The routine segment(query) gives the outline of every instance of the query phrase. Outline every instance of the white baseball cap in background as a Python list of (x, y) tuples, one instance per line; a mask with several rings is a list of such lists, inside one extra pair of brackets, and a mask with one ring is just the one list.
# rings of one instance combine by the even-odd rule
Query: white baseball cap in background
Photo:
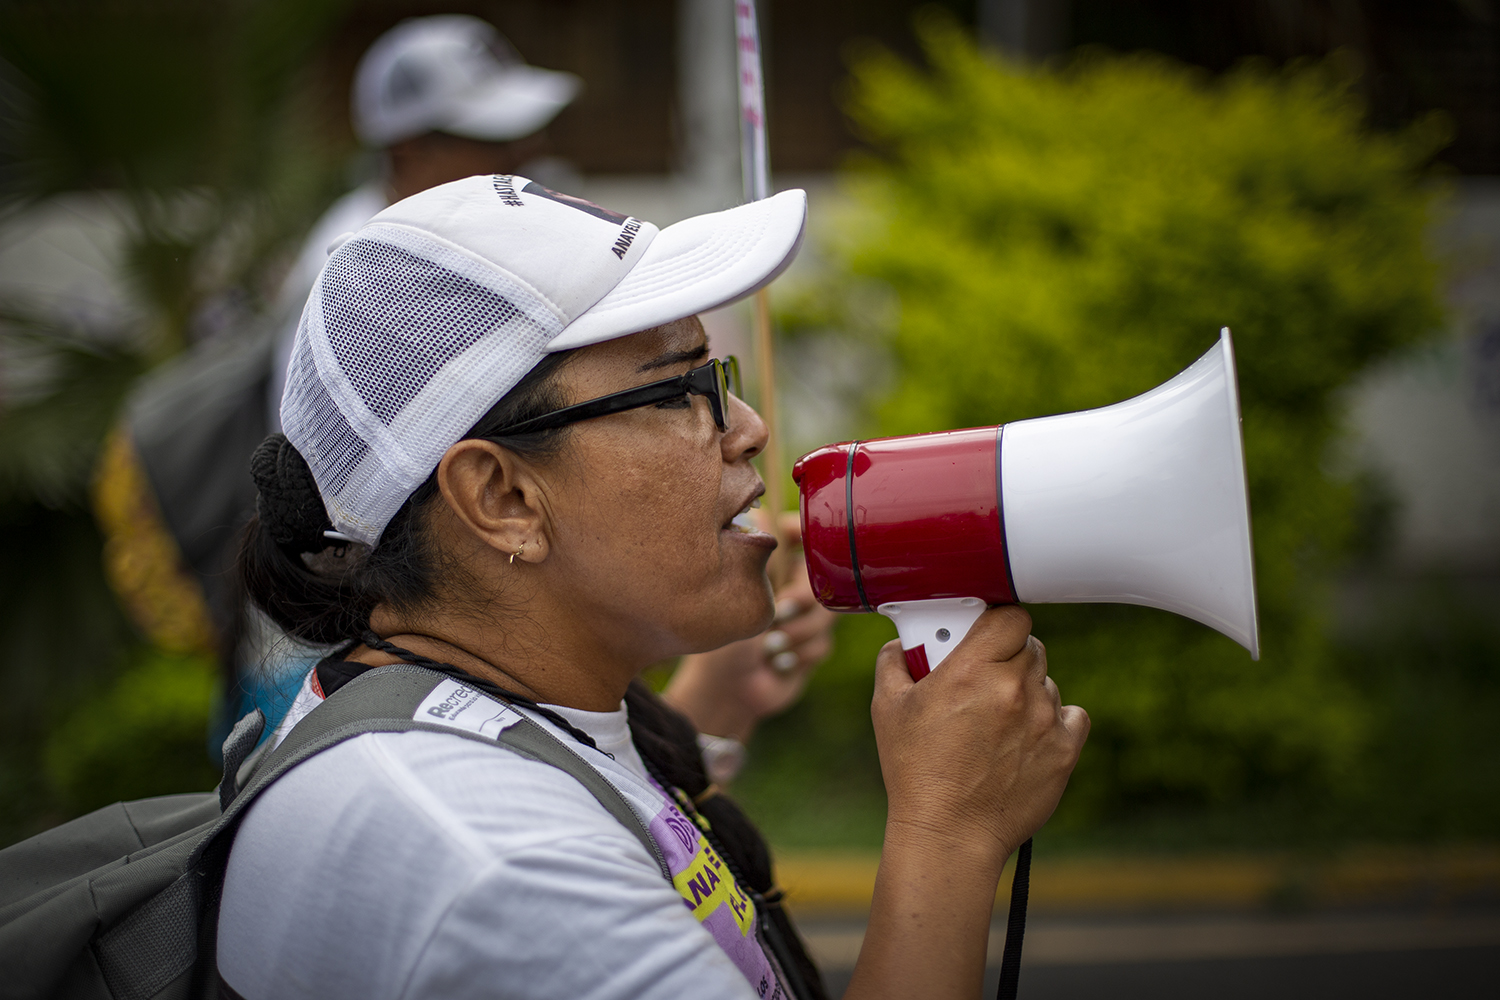
[(436, 468), (443, 454), (548, 353), (597, 344), (735, 302), (769, 283), (789, 265), (800, 246), (805, 227), (806, 194), (793, 190), (722, 212), (693, 217), (663, 229), (513, 175), (467, 177), (414, 195), (385, 209), (331, 253), (307, 302), (295, 337), (280, 414), (285, 435), (307, 461), (338, 537), (374, 546), (395, 513)]
[(435, 130), (486, 141), (508, 141), (528, 136), (548, 124), (580, 92), (581, 80), (572, 74), (542, 69), (526, 64), (506, 39), (487, 22), (469, 15), (439, 15), (405, 20), (379, 38), (362, 57), (355, 76), (352, 99), (354, 128), (360, 140), (369, 147), (382, 148)]

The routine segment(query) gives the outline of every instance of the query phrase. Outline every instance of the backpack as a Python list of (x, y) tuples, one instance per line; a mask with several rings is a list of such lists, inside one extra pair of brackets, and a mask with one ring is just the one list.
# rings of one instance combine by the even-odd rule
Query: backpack
[(264, 725), (258, 711), (237, 723), (224, 746), (224, 778), (216, 792), (165, 796), (111, 805), (0, 851), (0, 999), (29, 1000), (56, 997), (96, 1000), (208, 1000), (220, 995), (215, 959), (220, 893), (232, 842), (242, 816), (260, 793), (288, 770), (328, 748), (364, 733), (425, 730), (503, 745), (526, 757), (555, 766), (573, 776), (648, 849), (669, 883), (673, 877), (662, 850), (620, 792), (551, 733), (525, 716), (494, 738), (412, 719), (415, 710), (446, 675), (413, 665), (398, 664), (367, 671), (339, 688), (296, 725), (278, 747), (253, 753)]

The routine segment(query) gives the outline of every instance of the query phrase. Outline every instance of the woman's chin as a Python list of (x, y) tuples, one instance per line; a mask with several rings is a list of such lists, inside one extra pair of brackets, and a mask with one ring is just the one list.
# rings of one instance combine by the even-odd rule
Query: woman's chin
[(762, 564), (755, 575), (714, 605), (711, 637), (705, 637), (706, 649), (718, 648), (729, 643), (756, 636), (769, 627), (774, 617), (775, 606), (773, 589)]

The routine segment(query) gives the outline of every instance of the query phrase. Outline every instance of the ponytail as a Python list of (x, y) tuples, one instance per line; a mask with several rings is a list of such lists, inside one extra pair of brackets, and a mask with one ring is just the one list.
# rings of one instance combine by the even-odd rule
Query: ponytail
[[(413, 611), (435, 595), (443, 562), (428, 532), (428, 507), (439, 492), (434, 473), (414, 492), (392, 518), (375, 547), (329, 539), (324, 533), (334, 529), (306, 460), (283, 434), (269, 435), (252, 456), (251, 473), (258, 491), (256, 514), (247, 525), (239, 556), (239, 576), (249, 599), (290, 636), (312, 645), (333, 646), (359, 637), (369, 628), (370, 614), (382, 603), (403, 611)], [(467, 438), (488, 436), (492, 430), (515, 424), (566, 405), (555, 376), (574, 352), (564, 351), (549, 354), (466, 433)], [(568, 428), (559, 428), (506, 439), (507, 447), (529, 457), (550, 457), (560, 449)]]

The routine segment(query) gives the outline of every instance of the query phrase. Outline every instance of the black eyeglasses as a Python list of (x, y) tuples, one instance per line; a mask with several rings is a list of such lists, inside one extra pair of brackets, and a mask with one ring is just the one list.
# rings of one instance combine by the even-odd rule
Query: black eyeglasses
[(734, 356), (715, 359), (682, 375), (646, 384), (562, 408), (484, 435), (486, 439), (506, 438), (561, 427), (568, 424), (667, 401), (685, 395), (702, 395), (708, 400), (715, 424), (722, 433), (728, 430), (728, 397), (731, 392), (738, 397), (741, 388), (738, 362)]

